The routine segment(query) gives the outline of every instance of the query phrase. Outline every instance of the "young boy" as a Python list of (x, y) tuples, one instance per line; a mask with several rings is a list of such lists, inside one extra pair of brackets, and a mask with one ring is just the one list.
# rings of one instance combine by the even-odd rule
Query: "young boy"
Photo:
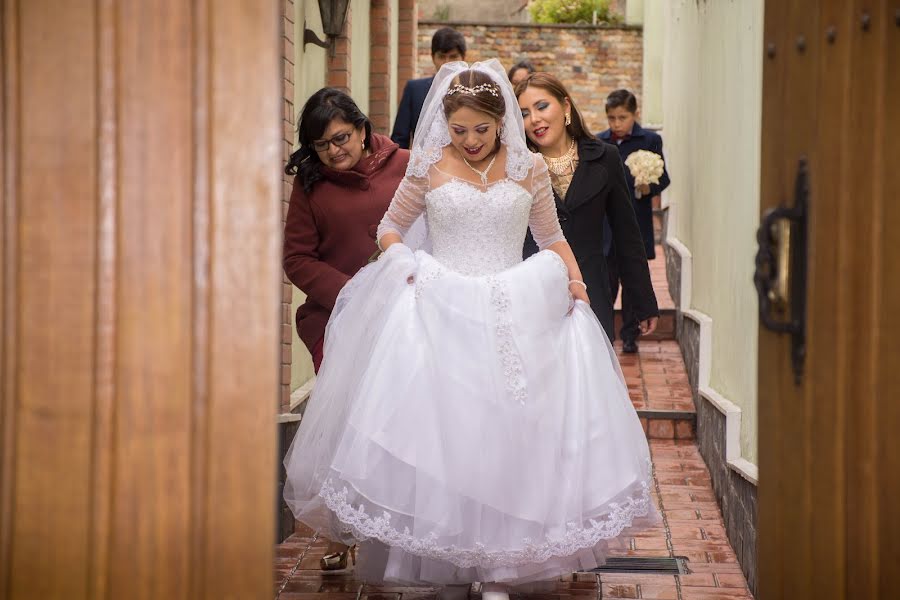
[[(663, 143), (659, 134), (642, 128), (638, 122), (638, 108), (636, 96), (628, 90), (621, 89), (611, 92), (606, 100), (605, 108), (610, 128), (598, 134), (599, 139), (617, 146), (623, 163), (631, 153), (640, 150), (647, 150), (663, 157)], [(653, 223), (653, 197), (659, 195), (670, 183), (669, 175), (665, 169), (658, 184), (644, 185), (638, 191), (641, 197), (637, 197), (633, 178), (628, 168), (624, 167), (628, 188), (633, 198), (635, 211), (643, 239), (648, 260), (655, 259), (655, 243)], [(628, 297), (623, 288), (622, 303), (622, 311), (623, 323), (620, 335), (623, 341), (623, 351), (627, 353), (637, 352), (638, 322), (631, 308)], [(614, 300), (618, 293), (619, 281), (615, 249), (612, 243), (609, 225), (604, 223), (604, 234), (612, 297)]]
[[(409, 149), (418, 119), (426, 97), (435, 76), (425, 78), (410, 80), (406, 84), (398, 110), (391, 137), (402, 148)], [(444, 63), (465, 60), (466, 48), (466, 43), (462, 34), (451, 28), (446, 27), (439, 29), (432, 37), (432, 58), (436, 72)]]

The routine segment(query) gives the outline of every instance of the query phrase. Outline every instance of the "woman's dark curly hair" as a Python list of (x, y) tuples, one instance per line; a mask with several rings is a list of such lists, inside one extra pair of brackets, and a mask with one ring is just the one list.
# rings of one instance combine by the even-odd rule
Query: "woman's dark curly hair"
[(301, 179), (305, 193), (310, 193), (315, 183), (320, 179), (322, 163), (312, 144), (316, 140), (320, 140), (333, 119), (339, 119), (351, 124), (356, 128), (365, 127), (364, 148), (370, 148), (372, 131), (371, 123), (348, 94), (335, 88), (322, 88), (310, 97), (305, 104), (298, 121), (299, 149), (292, 154), (284, 170), (287, 175), (298, 175)]

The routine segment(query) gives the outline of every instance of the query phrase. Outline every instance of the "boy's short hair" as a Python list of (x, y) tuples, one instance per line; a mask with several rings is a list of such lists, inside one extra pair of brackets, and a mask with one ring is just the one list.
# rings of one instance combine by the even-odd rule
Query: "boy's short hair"
[(435, 32), (432, 38), (431, 49), (432, 57), (439, 52), (447, 53), (453, 50), (458, 50), (463, 57), (465, 57), (466, 51), (466, 44), (464, 36), (459, 32), (452, 28), (448, 27), (444, 27)]
[(628, 90), (624, 89), (619, 89), (610, 93), (607, 97), (605, 105), (605, 109), (607, 112), (612, 109), (622, 106), (629, 112), (636, 113), (638, 108), (636, 96)]

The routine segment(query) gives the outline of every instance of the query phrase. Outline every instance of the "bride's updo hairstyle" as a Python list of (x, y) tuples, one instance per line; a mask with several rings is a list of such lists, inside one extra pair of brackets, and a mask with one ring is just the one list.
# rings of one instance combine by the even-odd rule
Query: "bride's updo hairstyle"
[(505, 104), (500, 87), (490, 76), (480, 71), (470, 69), (460, 73), (451, 83), (447, 92), (443, 99), (443, 106), (445, 117), (449, 120), (451, 115), (461, 108), (466, 107), (489, 115), (497, 121), (498, 133), (498, 142), (491, 154), (496, 153), (500, 147), (499, 141), (501, 124), (505, 114)]

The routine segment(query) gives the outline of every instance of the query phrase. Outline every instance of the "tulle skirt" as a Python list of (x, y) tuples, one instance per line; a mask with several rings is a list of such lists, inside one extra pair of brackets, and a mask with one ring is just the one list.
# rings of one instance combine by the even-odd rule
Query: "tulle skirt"
[(592, 310), (582, 302), (571, 304), (565, 266), (558, 254), (546, 250), (511, 268), (491, 276), (470, 277), (447, 270), (429, 254), (394, 245), (381, 259), (360, 271), (341, 292), (326, 332), (324, 358), (310, 402), (287, 456), (286, 500), (297, 518), (333, 540), (363, 541), (357, 572), (368, 581), (445, 584), (485, 581), (521, 584), (598, 566), (627, 535), (654, 524), (658, 517), (651, 499), (651, 464), (646, 439), (628, 395), (615, 354)]

